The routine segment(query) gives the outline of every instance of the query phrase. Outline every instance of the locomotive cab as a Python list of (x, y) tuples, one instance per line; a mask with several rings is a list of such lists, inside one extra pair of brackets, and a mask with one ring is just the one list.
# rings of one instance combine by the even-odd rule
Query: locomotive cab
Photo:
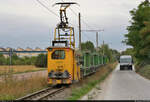
[(49, 47), (48, 50), (48, 83), (52, 85), (61, 84), (70, 84), (74, 82), (79, 81), (80, 77), (80, 68), (77, 64), (76, 59), (75, 61), (74, 50), (72, 48), (66, 47)]

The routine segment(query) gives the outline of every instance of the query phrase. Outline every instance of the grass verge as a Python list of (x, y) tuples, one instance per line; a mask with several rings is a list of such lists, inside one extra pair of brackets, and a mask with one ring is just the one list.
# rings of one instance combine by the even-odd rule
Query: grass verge
[(15, 65), (17, 66), (0, 66), (0, 76), (10, 74), (8, 73), (18, 74), (30, 72), (43, 71), (47, 69), (45, 68), (38, 68), (32, 65), (17, 65), (19, 66)]
[[(116, 66), (117, 63), (112, 63), (114, 64), (109, 64), (105, 66), (104, 66), (98, 70), (99, 71), (94, 74), (95, 75), (90, 76), (86, 79), (80, 82), (81, 83), (77, 86), (81, 86), (78, 88), (73, 87), (72, 93), (71, 97), (68, 98), (68, 100), (75, 100), (79, 99), (83, 96), (85, 95), (90, 91), (98, 84), (102, 82), (104, 79), (105, 81), (105, 79), (113, 70)], [(93, 80), (94, 79), (96, 80)]]
[(146, 65), (143, 67), (136, 66), (136, 72), (142, 76), (148, 79), (150, 79), (150, 65)]
[(39, 90), (47, 87), (47, 82), (46, 77), (34, 76), (34, 77), (29, 78), (31, 79), (26, 79), (18, 80), (20, 81), (10, 78), (8, 78), (5, 82), (1, 82), (0, 85), (0, 100), (14, 100), (18, 98), (26, 95), (30, 93), (32, 93)]
[(46, 68), (42, 68), (38, 70), (29, 70), (22, 72), (17, 72), (12, 74), (18, 74), (31, 72), (43, 71), (46, 70), (44, 71), (48, 70)]

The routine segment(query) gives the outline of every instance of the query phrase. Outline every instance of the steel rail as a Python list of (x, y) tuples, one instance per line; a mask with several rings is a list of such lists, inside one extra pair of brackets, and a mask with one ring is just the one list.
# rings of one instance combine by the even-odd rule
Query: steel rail
[(39, 100), (46, 99), (46, 98), (51, 96), (64, 90), (65, 88), (66, 87), (58, 88), (57, 89), (53, 87), (48, 87), (50, 88), (43, 89), (39, 91), (33, 93), (25, 96), (17, 99), (18, 100)]
[(54, 95), (59, 93), (63, 91), (65, 88), (64, 86), (63, 88), (55, 89), (49, 93), (46, 94), (41, 97), (40, 97), (36, 100), (49, 100), (50, 97), (54, 96)]

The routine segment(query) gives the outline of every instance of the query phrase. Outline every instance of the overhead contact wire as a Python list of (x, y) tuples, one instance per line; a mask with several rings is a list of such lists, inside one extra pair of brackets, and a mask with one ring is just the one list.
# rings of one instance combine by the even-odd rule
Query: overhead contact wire
[(56, 16), (59, 17), (56, 13), (51, 10), (45, 5), (40, 1), (38, 0), (36, 0), (38, 3), (50, 12)]

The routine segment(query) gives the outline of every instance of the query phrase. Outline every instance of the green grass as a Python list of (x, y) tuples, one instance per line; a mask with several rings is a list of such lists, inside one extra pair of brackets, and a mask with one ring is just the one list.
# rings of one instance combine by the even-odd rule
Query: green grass
[(6, 75), (11, 73), (12, 74), (18, 74), (32, 72), (43, 71), (48, 69), (46, 68), (38, 68), (32, 65), (21, 65), (11, 66), (7, 66), (3, 65), (5, 66), (0, 66), (0, 76)]
[(43, 89), (47, 87), (47, 78), (45, 77), (36, 76), (29, 79), (21, 80), (6, 79), (8, 80), (4, 83), (0, 83), (0, 100), (14, 100), (18, 98), (26, 95), (37, 91)]
[(105, 79), (110, 73), (111, 72), (113, 71), (111, 70), (109, 70), (106, 74), (99, 78), (99, 80), (95, 80), (90, 82), (87, 82), (89, 83), (83, 86), (83, 87), (78, 89), (74, 89), (72, 92), (72, 96), (67, 99), (69, 100), (75, 100), (79, 99), (93, 89), (97, 84), (102, 82), (104, 79), (105, 81)]
[(0, 95), (0, 96), (2, 99), (3, 100), (14, 100), (16, 98), (14, 96), (7, 94), (9, 95)]
[(22, 72), (16, 72), (12, 74), (19, 74), (31, 72), (35, 72), (47, 70), (47, 68), (42, 68), (44, 69), (34, 70), (29, 70)]
[[(24, 73), (35, 72), (47, 70), (46, 68), (42, 68), (44, 69), (34, 70), (29, 70), (22, 72), (14, 72), (11, 74), (20, 74)], [(1, 74), (0, 75), (1, 76), (7, 75), (5, 74), (5, 73)], [(7, 73), (8, 76), (8, 74), (9, 74), (11, 73)]]
[(150, 79), (150, 65), (147, 65), (141, 68), (139, 68), (138, 73), (144, 77), (148, 79)]

